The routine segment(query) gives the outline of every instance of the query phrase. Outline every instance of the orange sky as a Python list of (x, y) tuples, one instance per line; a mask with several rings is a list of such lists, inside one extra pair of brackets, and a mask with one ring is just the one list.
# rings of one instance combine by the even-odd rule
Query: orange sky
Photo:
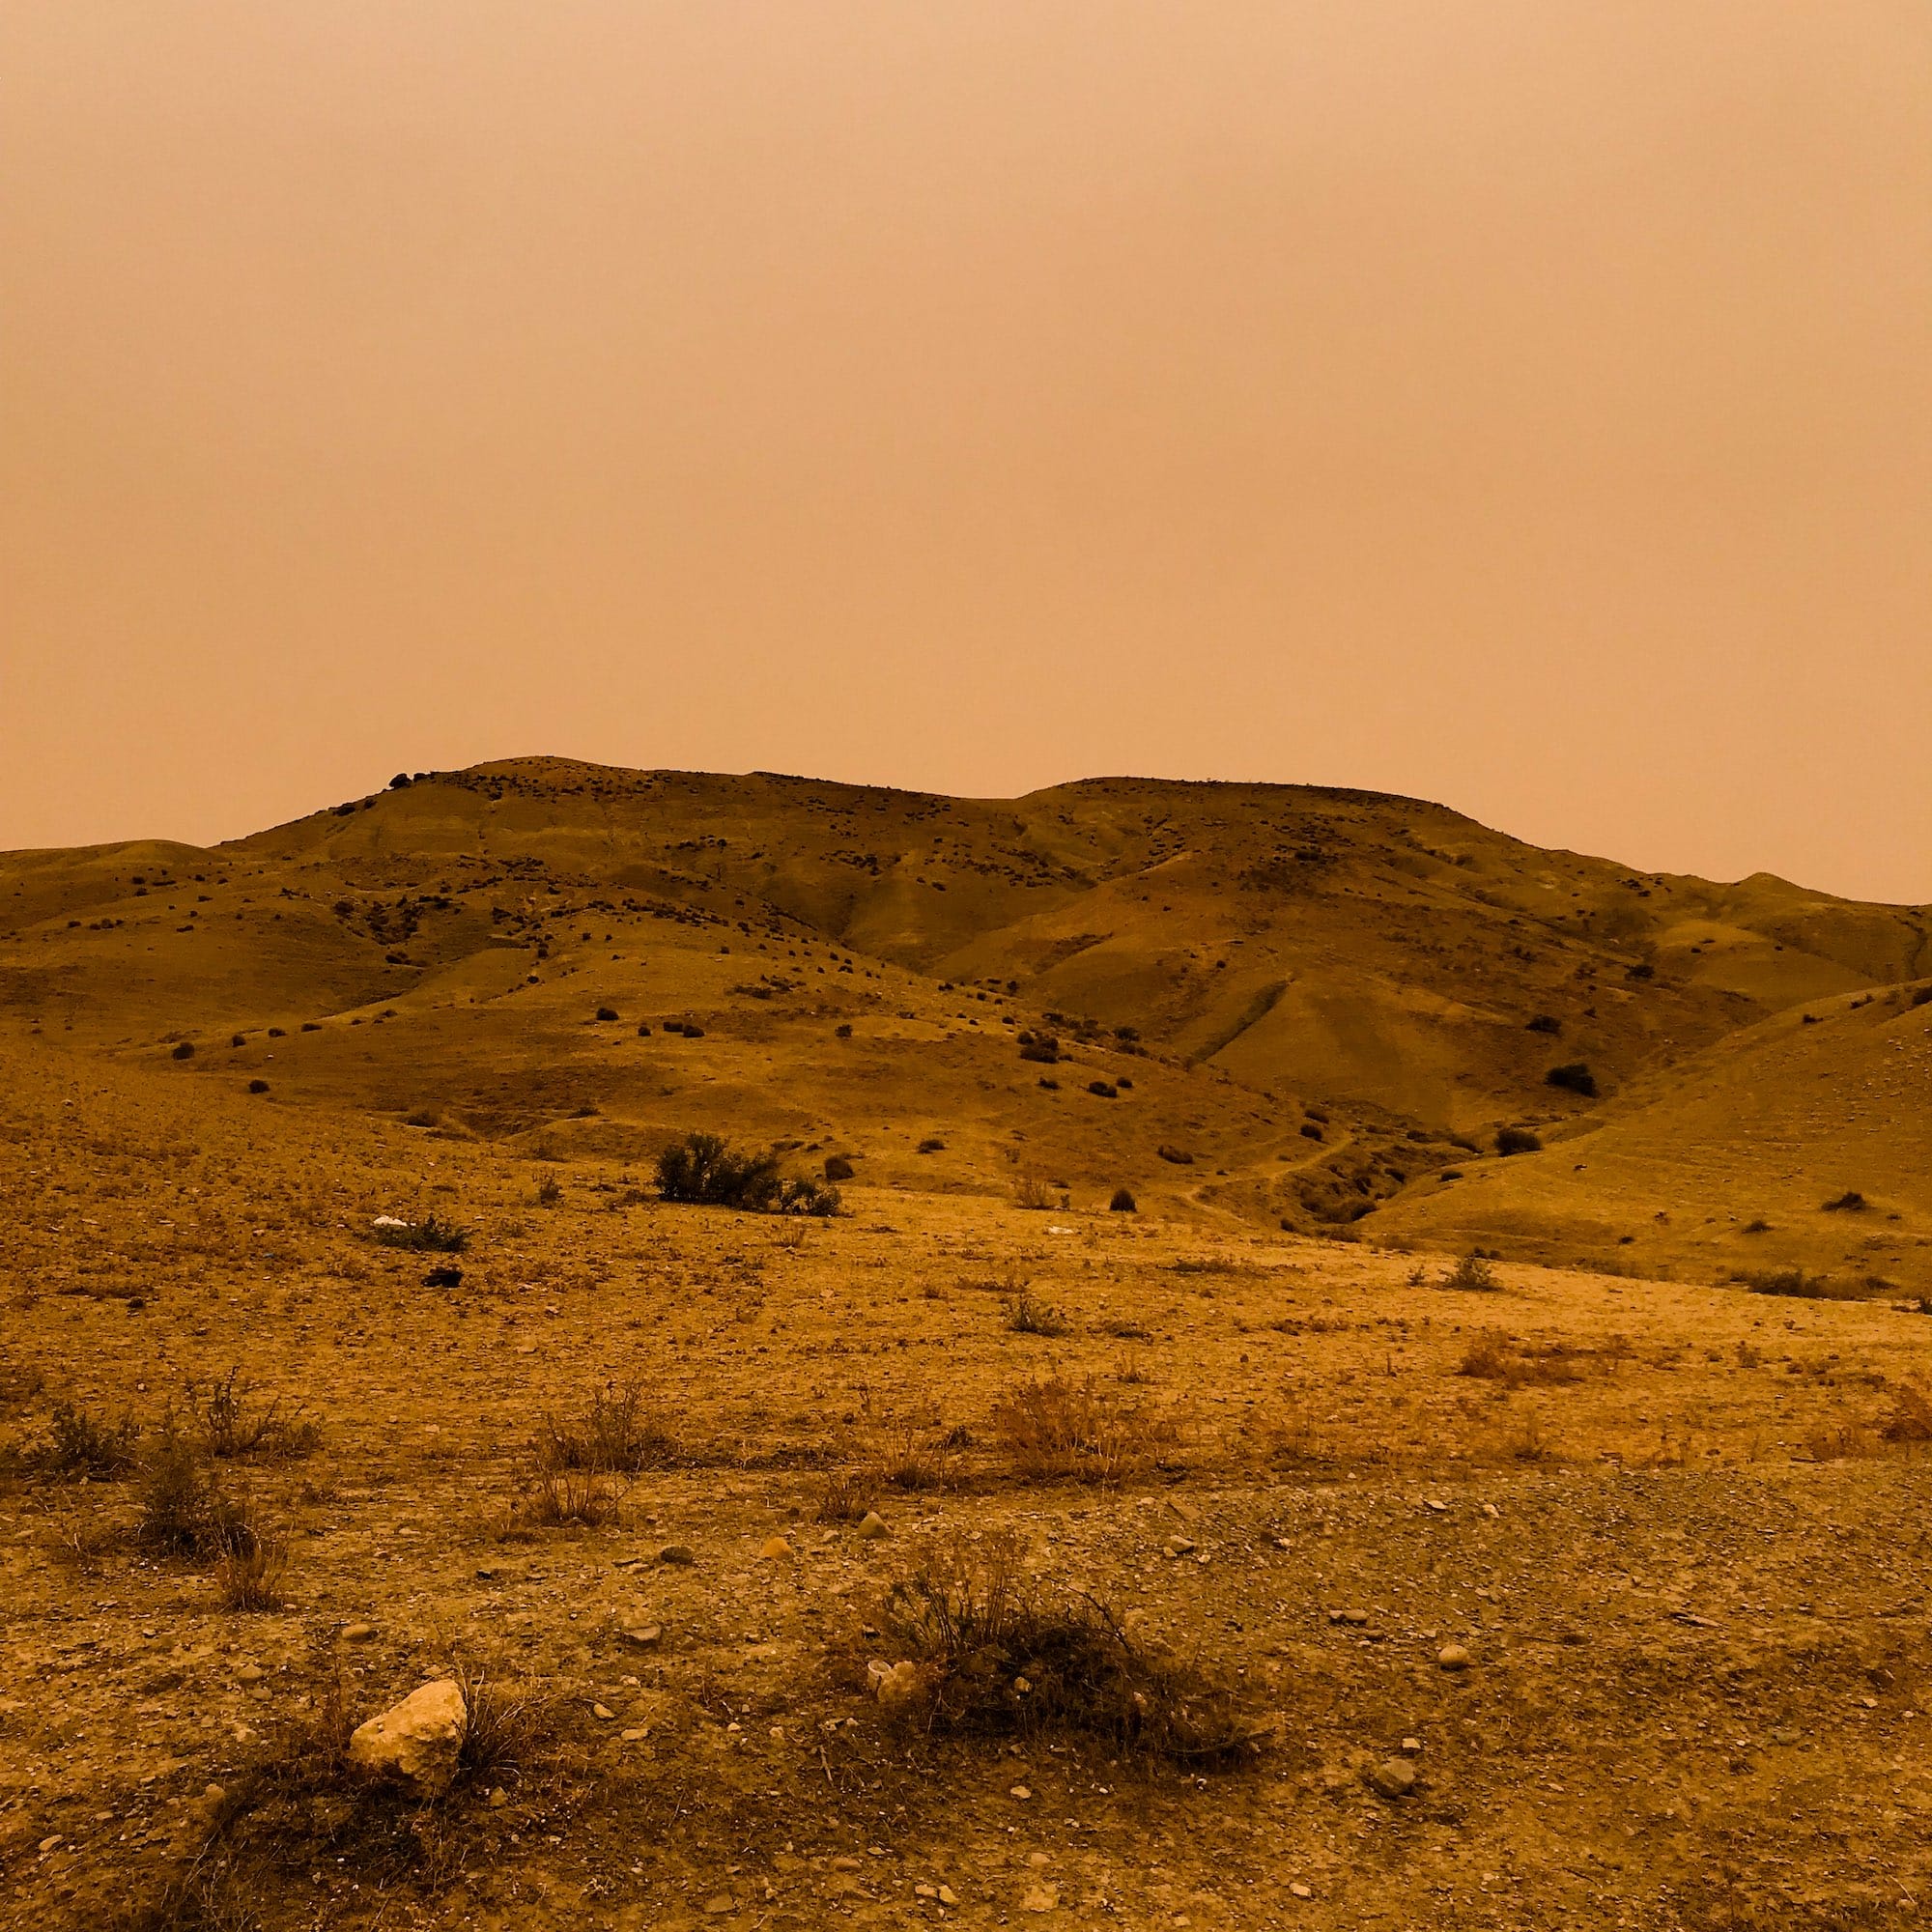
[(421, 769), (540, 751), (630, 764), (789, 771), (988, 794), (1104, 772), (1339, 782), (1429, 795), (1533, 839), (1730, 878), (1761, 867), (1854, 895), (1932, 900), (1932, 15), (1921, 0), (9, 0), (0, 29), (0, 845), (238, 834)]

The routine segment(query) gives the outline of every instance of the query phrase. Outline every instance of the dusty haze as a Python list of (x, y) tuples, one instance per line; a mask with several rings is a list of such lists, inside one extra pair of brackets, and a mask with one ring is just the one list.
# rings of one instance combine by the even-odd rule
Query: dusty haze
[(1932, 898), (1932, 19), (1920, 5), (1481, 3), (867, 5), (142, 4), (15, 1), (0, 23), (0, 846), (242, 832), (416, 768), (540, 750), (633, 765), (779, 769), (993, 795), (1096, 771), (1316, 781), (1427, 794), (1529, 838), (1728, 878), (1764, 867), (1850, 895)]

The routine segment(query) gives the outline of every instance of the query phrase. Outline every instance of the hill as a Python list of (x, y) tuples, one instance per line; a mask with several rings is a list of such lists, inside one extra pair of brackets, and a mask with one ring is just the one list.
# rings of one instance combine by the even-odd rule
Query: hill
[(1181, 1210), (1340, 1226), (1401, 1195), (1403, 1223), (1433, 1230), (1449, 1210), (1432, 1177), (1511, 1122), (1559, 1132), (1632, 1102), (1798, 1001), (1825, 1002), (1932, 971), (1925, 909), (1845, 902), (1760, 875), (1729, 887), (1534, 847), (1423, 801), (1315, 787), (1095, 779), (1006, 801), (965, 800), (785, 777), (635, 772), (538, 757), (413, 778), (212, 849), (158, 842), (0, 855), (0, 1014), (71, 1044), (182, 1061), (182, 1075), (268, 1080), (273, 1100), (413, 1117), (450, 1134), (637, 1154), (694, 1123), (867, 1159), (907, 1186), (999, 1190), (1029, 1170), (1072, 1191), (1128, 1183)]

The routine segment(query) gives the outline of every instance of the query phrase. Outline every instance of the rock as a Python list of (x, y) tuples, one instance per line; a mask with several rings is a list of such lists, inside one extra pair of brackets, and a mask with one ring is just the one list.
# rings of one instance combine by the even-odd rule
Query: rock
[(667, 1544), (658, 1551), (658, 1560), (666, 1565), (690, 1566), (696, 1563), (695, 1551), (688, 1546), (677, 1544)]
[(375, 1636), (375, 1626), (366, 1622), (352, 1622), (342, 1630), (341, 1634), (344, 1641), (352, 1643), (367, 1642)]
[(491, 1808), (502, 1808), (508, 1804), (508, 1792), (502, 1787), (498, 1786), (492, 1789), (489, 1795), (488, 1802)]
[(858, 1525), (857, 1533), (863, 1540), (879, 1540), (888, 1536), (890, 1531), (885, 1520), (875, 1511), (869, 1511)]
[(1464, 1645), (1454, 1642), (1442, 1645), (1437, 1654), (1437, 1663), (1443, 1670), (1460, 1671), (1466, 1669), (1472, 1661), (1470, 1653)]
[(937, 1895), (939, 1903), (949, 1906), (956, 1906), (958, 1902), (957, 1896), (949, 1886), (942, 1884), (937, 1889)]
[(1368, 1625), (1371, 1620), (1370, 1612), (1357, 1608), (1339, 1608), (1328, 1611), (1329, 1621), (1333, 1624), (1341, 1624), (1352, 1627), (1362, 1627)]
[(267, 1674), (261, 1667), (251, 1663), (246, 1663), (238, 1667), (235, 1673), (236, 1682), (250, 1686), (261, 1683)]
[(1023, 1801), (1030, 1800), (1033, 1794), (1030, 1788), (1023, 1784), (1017, 1784), (1009, 1789), (1009, 1796), (1016, 1800)]
[(1055, 1910), (1059, 1904), (1057, 1888), (1050, 1885), (1042, 1885), (1030, 1888), (1021, 1900), (1022, 1909), (1032, 1913), (1047, 1913)]
[(1289, 1889), (1292, 1895), (1301, 1899), (1307, 1899), (1313, 1897), (1312, 1889), (1302, 1882), (1293, 1882)]
[(648, 1727), (634, 1727), (623, 1730), (620, 1735), (621, 1741), (627, 1743), (636, 1743), (643, 1741), (648, 1735)]
[(719, 1893), (708, 1899), (704, 1907), (705, 1915), (716, 1917), (731, 1913), (735, 1908), (735, 1900), (729, 1893)]
[(868, 1689), (875, 1699), (886, 1708), (900, 1708), (916, 1700), (921, 1694), (926, 1680), (919, 1665), (909, 1659), (893, 1663), (874, 1659), (867, 1665)]
[(662, 1638), (662, 1630), (660, 1626), (654, 1624), (645, 1626), (626, 1627), (620, 1633), (625, 1642), (635, 1647), (645, 1649), (656, 1647)]
[(447, 1678), (425, 1684), (396, 1705), (359, 1726), (351, 1737), (348, 1754), (351, 1762), (376, 1775), (400, 1777), (425, 1796), (439, 1796), (453, 1780), (468, 1721), (468, 1709), (458, 1684)]
[(1163, 1548), (1170, 1557), (1178, 1557), (1194, 1551), (1197, 1546), (1193, 1541), (1183, 1536), (1178, 1535), (1168, 1538)]
[(614, 1719), (615, 1714), (611, 1708), (601, 1702), (597, 1702), (592, 1705), (592, 1715), (600, 1720), (609, 1721)]
[(1413, 1737), (1405, 1737), (1402, 1741), (1400, 1748), (1405, 1755), (1414, 1755), (1419, 1754), (1422, 1748), (1421, 1741)]
[(1376, 1765), (1367, 1775), (1369, 1784), (1381, 1797), (1392, 1800), (1409, 1795), (1414, 1790), (1418, 1776), (1413, 1765), (1404, 1758), (1392, 1758)]
[(780, 1560), (789, 1557), (793, 1552), (790, 1545), (782, 1536), (775, 1535), (766, 1540), (759, 1549), (760, 1559), (771, 1560)]

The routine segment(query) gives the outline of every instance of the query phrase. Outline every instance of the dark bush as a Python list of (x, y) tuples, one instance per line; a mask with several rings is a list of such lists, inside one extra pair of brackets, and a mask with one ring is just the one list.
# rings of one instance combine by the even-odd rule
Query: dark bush
[(661, 1197), (669, 1202), (726, 1207), (748, 1211), (801, 1213), (826, 1217), (838, 1212), (838, 1191), (813, 1179), (782, 1177), (777, 1152), (750, 1153), (733, 1151), (718, 1136), (696, 1132), (660, 1151), (655, 1174)]
[(1848, 1211), (1864, 1211), (1870, 1207), (1865, 1197), (1859, 1190), (1848, 1190), (1839, 1196), (1822, 1204), (1822, 1210), (1830, 1212)]
[(599, 1023), (611, 1023), (618, 1020), (620, 1014), (613, 1009), (607, 1006), (600, 1006), (595, 1011), (595, 1020)]
[(1137, 1204), (1133, 1193), (1123, 1185), (1115, 1189), (1109, 1203), (1110, 1211), (1122, 1212), (1137, 1212)]
[(251, 1094), (261, 1094), (270, 1092), (270, 1084), (266, 1079), (256, 1078), (248, 1081), (247, 1090)]
[(1504, 1126), (1497, 1131), (1493, 1140), (1496, 1153), (1507, 1156), (1541, 1151), (1544, 1146), (1540, 1136), (1530, 1129), (1519, 1126)]
[(640, 1023), (636, 1030), (639, 1037), (646, 1037), (651, 1035), (652, 1029), (648, 1023)]
[(193, 1057), (196, 1050), (191, 1042), (184, 1040), (174, 1047), (172, 1053), (172, 1058), (178, 1061), (184, 1061)]
[(391, 789), (402, 789), (409, 788), (413, 781), (408, 773), (397, 773), (389, 782)]
[(835, 1030), (835, 1037), (840, 1039), (849, 1039), (853, 1034), (853, 1027), (848, 1023), (840, 1023)]
[(1563, 1029), (1561, 1020), (1551, 1014), (1538, 1013), (1527, 1022), (1527, 1030), (1543, 1035), (1553, 1036), (1560, 1035)]
[(1597, 1097), (1599, 1091), (1595, 1077), (1586, 1064), (1580, 1062), (1563, 1065), (1549, 1069), (1546, 1076), (1546, 1084), (1587, 1097)]
[(1322, 1127), (1314, 1122), (1304, 1122), (1299, 1130), (1301, 1136), (1321, 1143), (1324, 1137)]
[(893, 1585), (880, 1617), (900, 1665), (873, 1672), (880, 1703), (926, 1732), (987, 1736), (1087, 1736), (1130, 1755), (1197, 1765), (1233, 1760), (1250, 1751), (1260, 1733), (1242, 1726), (1229, 1693), (1187, 1667), (1151, 1658), (1135, 1647), (1105, 1607), (1087, 1596), (1049, 1604), (1025, 1573), (1021, 1546), (1008, 1534), (978, 1544), (957, 1543)]
[(824, 1179), (829, 1182), (848, 1181), (854, 1178), (855, 1171), (852, 1161), (844, 1155), (835, 1154), (827, 1157), (823, 1164)]
[(1087, 1090), (1090, 1094), (1101, 1097), (1117, 1097), (1118, 1091), (1114, 1084), (1104, 1080), (1098, 1079), (1089, 1082)]
[(1909, 999), (1909, 1008), (1914, 1009), (1932, 1003), (1932, 983), (1915, 989)]
[(1052, 1034), (1022, 1031), (1017, 1037), (1020, 1059), (1044, 1064), (1056, 1064), (1060, 1057), (1060, 1043)]

